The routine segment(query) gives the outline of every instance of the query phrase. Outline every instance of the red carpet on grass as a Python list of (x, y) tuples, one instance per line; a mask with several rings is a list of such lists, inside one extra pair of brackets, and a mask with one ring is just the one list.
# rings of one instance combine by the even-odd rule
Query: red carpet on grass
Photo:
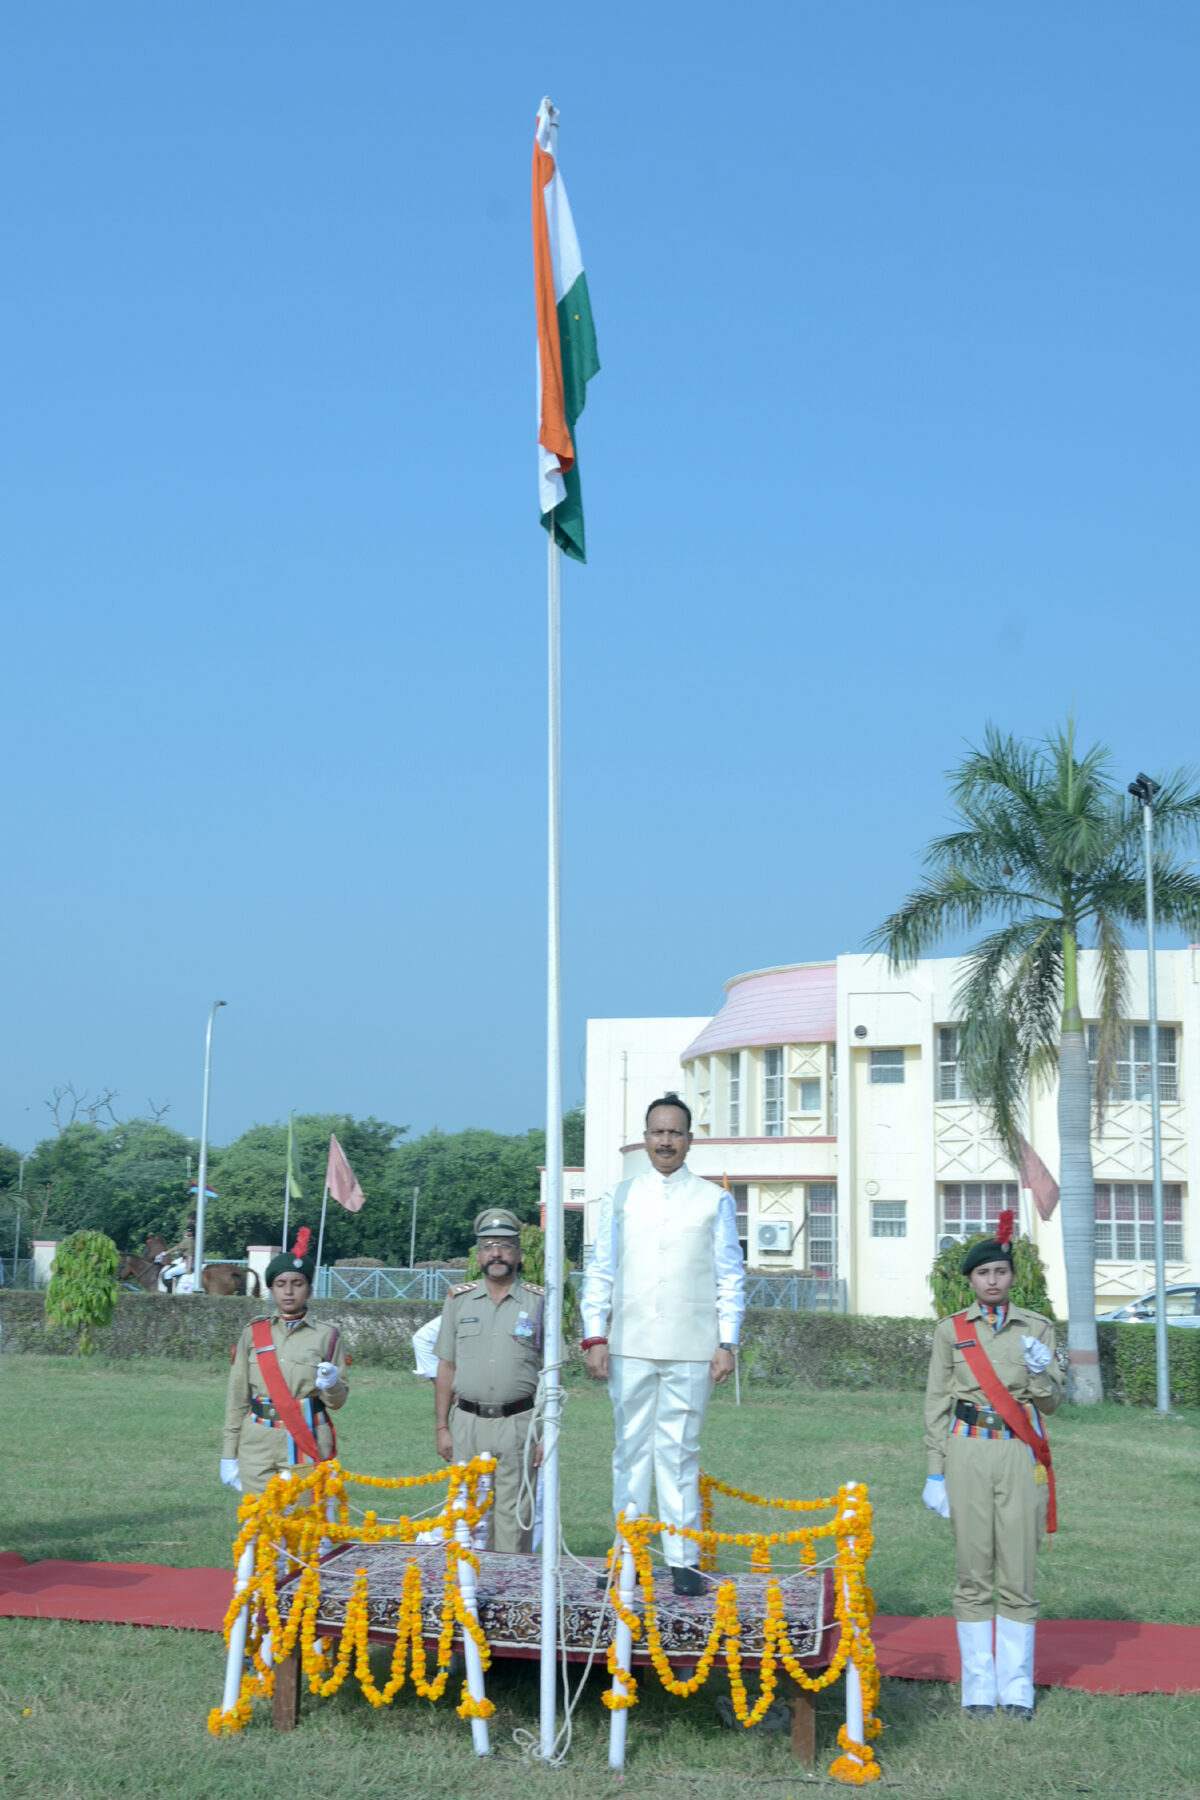
[[(219, 1631), (233, 1591), (228, 1569), (170, 1567), (129, 1563), (80, 1563), (56, 1560), (27, 1564), (18, 1554), (0, 1554), (0, 1616), (58, 1619)], [(1110, 1621), (1046, 1619), (1038, 1626), (1035, 1675), (1038, 1685), (1073, 1687), (1096, 1693), (1200, 1693), (1200, 1627)], [(957, 1681), (958, 1659), (954, 1621), (948, 1618), (910, 1618), (875, 1615), (873, 1630), (880, 1670), (886, 1676), (914, 1680)]]

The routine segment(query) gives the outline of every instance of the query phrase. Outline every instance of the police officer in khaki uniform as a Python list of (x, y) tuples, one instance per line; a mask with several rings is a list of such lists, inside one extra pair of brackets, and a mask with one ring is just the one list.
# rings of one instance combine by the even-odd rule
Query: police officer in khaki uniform
[[(928, 1460), (923, 1504), (953, 1524), (957, 1550), (957, 1578), (953, 1600), (962, 1667), (962, 1706), (973, 1714), (990, 1714), (998, 1702), (1009, 1715), (1032, 1717), (1037, 1548), (1046, 1528), (1048, 1490), (1046, 1473), (1030, 1448), (993, 1409), (968, 1364), (954, 1317), (946, 1317), (935, 1328), (925, 1404), (925, 1442)], [(1053, 1326), (1045, 1317), (1009, 1301), (1014, 1272), (1010, 1235), (1012, 1214), (1004, 1214), (997, 1238), (974, 1244), (961, 1264), (976, 1298), (962, 1316), (973, 1354), (978, 1341), (1002, 1386), (1017, 1403), (1033, 1435), (1046, 1438), (1039, 1419), (1057, 1411), (1064, 1391)]]
[[(291, 1253), (281, 1253), (268, 1264), (264, 1277), (275, 1307), (269, 1321), (279, 1371), (288, 1390), (295, 1399), (324, 1459), (334, 1455), (334, 1434), (327, 1414), (342, 1407), (348, 1397), (344, 1353), (337, 1325), (312, 1321), (306, 1316), (314, 1275), (313, 1259), (307, 1254), (309, 1229), (303, 1228)], [(272, 1475), (304, 1461), (288, 1431), (277, 1416), (254, 1346), (252, 1325), (246, 1325), (236, 1346), (228, 1386), (220, 1476), (227, 1486), (254, 1494), (262, 1493)]]
[[(437, 1450), (446, 1461), (465, 1462), (480, 1454), (496, 1455), (490, 1548), (496, 1552), (529, 1554), (534, 1530), (518, 1526), (517, 1505), (524, 1455), (541, 1365), (543, 1289), (521, 1281), (520, 1222), (510, 1210), (490, 1207), (477, 1216), (474, 1227), (483, 1279), (455, 1287), (446, 1300), (436, 1346), (438, 1370), (435, 1380), (435, 1421)], [(534, 1466), (541, 1464), (541, 1444), (534, 1452)]]

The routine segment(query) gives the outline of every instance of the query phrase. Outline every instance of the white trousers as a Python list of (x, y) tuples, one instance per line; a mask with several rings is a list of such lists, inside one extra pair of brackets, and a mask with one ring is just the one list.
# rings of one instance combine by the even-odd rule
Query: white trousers
[[(640, 1516), (649, 1513), (652, 1476), (658, 1515), (665, 1522), (696, 1529), (700, 1528), (700, 1433), (713, 1385), (708, 1362), (673, 1362), (611, 1356), (608, 1387), (614, 1413), (613, 1498), (614, 1514), (635, 1510)], [(663, 1553), (668, 1564), (695, 1566), (701, 1554), (697, 1543), (663, 1533)]]

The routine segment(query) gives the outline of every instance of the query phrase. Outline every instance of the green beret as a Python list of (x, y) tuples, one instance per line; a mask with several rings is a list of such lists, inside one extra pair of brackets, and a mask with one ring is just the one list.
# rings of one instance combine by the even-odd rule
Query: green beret
[(973, 1245), (964, 1256), (961, 1266), (961, 1273), (968, 1277), (975, 1268), (992, 1262), (1005, 1261), (1013, 1267), (1013, 1253), (1011, 1243), (1002, 1243), (997, 1239), (987, 1239)]
[(315, 1278), (315, 1260), (307, 1253), (311, 1234), (309, 1228), (303, 1227), (298, 1234), (296, 1242), (290, 1252), (282, 1251), (268, 1263), (264, 1278), (268, 1291), (279, 1275), (298, 1272), (303, 1274), (311, 1288)]

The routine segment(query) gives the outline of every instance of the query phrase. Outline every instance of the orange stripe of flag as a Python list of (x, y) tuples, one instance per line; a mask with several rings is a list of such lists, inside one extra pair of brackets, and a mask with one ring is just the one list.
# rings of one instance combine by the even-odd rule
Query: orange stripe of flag
[(574, 450), (565, 412), (564, 389), (553, 273), (544, 191), (555, 172), (554, 160), (535, 140), (533, 152), (533, 236), (538, 345), (541, 373), (541, 415), (538, 442), (557, 456), (563, 474), (574, 466)]

